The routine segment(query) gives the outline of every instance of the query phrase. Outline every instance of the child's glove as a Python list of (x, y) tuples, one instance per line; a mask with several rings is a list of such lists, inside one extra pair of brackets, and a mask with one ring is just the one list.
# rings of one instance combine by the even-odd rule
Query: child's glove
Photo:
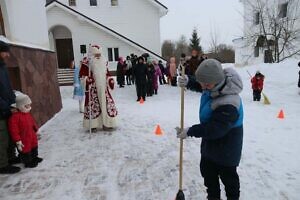
[(21, 153), (24, 146), (22, 142), (23, 141), (17, 141), (16, 144), (17, 148)]
[(183, 130), (178, 127), (176, 127), (175, 130), (176, 130), (177, 138), (184, 139), (188, 137), (187, 133), (189, 129), (190, 128), (184, 128)]
[(187, 75), (183, 75), (185, 76), (178, 76), (177, 79), (177, 85), (181, 87), (186, 87), (188, 83), (189, 79)]

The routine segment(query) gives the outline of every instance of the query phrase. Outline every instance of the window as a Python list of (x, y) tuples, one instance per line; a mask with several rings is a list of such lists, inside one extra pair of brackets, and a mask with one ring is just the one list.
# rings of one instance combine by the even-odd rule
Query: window
[(255, 46), (254, 51), (254, 57), (259, 57), (259, 47), (257, 46)]
[(3, 19), (1, 7), (0, 5), (0, 35), (4, 35), (5, 36), (4, 19), (3, 21)]
[(97, 0), (90, 0), (90, 6), (97, 6)]
[(117, 48), (108, 48), (108, 61), (111, 61), (109, 62), (114, 61), (118, 61), (119, 55), (119, 49)]
[(119, 57), (119, 49), (118, 48), (114, 48), (114, 55), (115, 61), (118, 61)]
[(118, 0), (111, 0), (111, 6), (118, 6)]
[(254, 19), (254, 24), (257, 25), (260, 23), (260, 12), (255, 12)]
[(279, 7), (279, 12), (278, 16), (281, 18), (283, 18), (287, 17), (288, 2), (286, 3), (280, 4)]
[(69, 0), (69, 6), (76, 6), (76, 0)]

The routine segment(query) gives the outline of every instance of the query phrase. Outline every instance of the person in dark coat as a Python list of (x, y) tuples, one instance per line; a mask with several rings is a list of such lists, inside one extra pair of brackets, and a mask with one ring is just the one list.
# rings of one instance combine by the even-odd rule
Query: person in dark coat
[[(201, 157), (200, 168), (201, 174), (204, 179), (204, 184), (207, 189), (207, 199), (221, 200), (221, 196), (219, 178), (225, 186), (227, 199), (234, 200), (238, 200), (240, 195), (240, 189), (239, 176), (237, 173), (237, 167), (240, 163), (243, 139), (243, 106), (239, 94), (242, 90), (243, 86), (241, 78), (233, 68), (222, 69), (221, 63), (214, 59), (208, 59), (203, 61), (195, 72), (196, 80), (201, 84), (203, 91), (201, 96), (199, 116), (201, 122), (188, 128), (181, 129), (176, 128), (178, 138), (184, 139), (189, 136), (190, 137), (202, 138), (201, 145)], [(178, 86), (185, 87), (191, 80), (186, 76), (178, 78)]]
[(131, 58), (132, 70), (132, 84), (135, 84), (135, 77), (133, 72), (135, 67), (136, 67), (137, 63), (138, 63), (138, 59), (137, 55), (131, 54)]
[(199, 59), (199, 54), (198, 50), (193, 49), (192, 52), (191, 58), (187, 61), (186, 72), (190, 80), (195, 80), (193, 81), (194, 83), (192, 84), (196, 84), (199, 86), (195, 87), (190, 87), (190, 85), (187, 86), (187, 89), (198, 92), (202, 92), (202, 90), (200, 84), (197, 83), (195, 77), (195, 72), (202, 61), (202, 60)]
[(258, 70), (253, 78), (252, 76), (251, 83), (252, 83), (253, 95), (253, 101), (260, 101), (261, 97), (261, 93), (263, 89), (264, 77), (263, 73), (262, 75)]
[(143, 98), (143, 100), (146, 100), (146, 96), (147, 82), (147, 67), (145, 63), (144, 65), (144, 59), (143, 57), (139, 57), (138, 60), (138, 62), (133, 69), (133, 73), (135, 78), (136, 89), (137, 95), (137, 101), (140, 101), (141, 98)]
[(9, 45), (2, 41), (0, 41), (0, 174), (11, 174), (16, 173), (20, 171), (20, 167), (13, 166), (10, 164), (21, 162), (16, 156), (15, 152), (15, 148), (13, 144), (9, 135), (7, 124), (7, 120), (11, 115), (12, 110), (11, 105), (15, 103), (15, 95), (12, 89), (8, 74), (4, 60), (9, 57)]
[(187, 66), (186, 73), (188, 75), (193, 76), (195, 75), (195, 71), (196, 71), (201, 61), (200, 61), (199, 57), (199, 53), (198, 51), (194, 49), (193, 51), (192, 49), (192, 53), (191, 57), (188, 62), (189, 65)]
[(153, 63), (149, 61), (147, 64), (147, 96), (153, 96), (154, 92), (154, 86), (153, 88), (154, 83), (154, 79), (155, 71), (154, 65), (152, 64)]
[(166, 71), (163, 64), (161, 60), (159, 60), (158, 64), (161, 71), (162, 76), (159, 77), (159, 79), (160, 85), (165, 84), (167, 83), (165, 77), (165, 71)]
[(127, 56), (126, 59), (126, 81), (127, 85), (131, 85), (132, 81), (132, 65), (131, 61), (130, 56)]
[(118, 61), (116, 75), (117, 73), (117, 82), (120, 88), (124, 87), (125, 83), (125, 69), (126, 67), (124, 61), (122, 57), (120, 57)]

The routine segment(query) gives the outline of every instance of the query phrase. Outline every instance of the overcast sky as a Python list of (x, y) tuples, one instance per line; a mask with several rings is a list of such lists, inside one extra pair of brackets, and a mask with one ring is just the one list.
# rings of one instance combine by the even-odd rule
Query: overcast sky
[(167, 0), (158, 0), (170, 9), (167, 15), (161, 18), (161, 39), (162, 43), (165, 39), (178, 40), (181, 35), (185, 35), (187, 39), (191, 38), (192, 31), (195, 26), (198, 30), (198, 34), (201, 38), (201, 46), (206, 50), (208, 50), (210, 42), (210, 34), (213, 29), (217, 30), (218, 36), (220, 43), (224, 43), (232, 45), (232, 39), (242, 36), (242, 32), (243, 22), (241, 14), (243, 10), (242, 4), (237, 0)]

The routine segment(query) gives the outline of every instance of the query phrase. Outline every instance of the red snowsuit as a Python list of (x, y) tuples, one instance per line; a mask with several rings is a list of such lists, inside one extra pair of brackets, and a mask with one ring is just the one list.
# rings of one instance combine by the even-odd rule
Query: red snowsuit
[(13, 113), (11, 117), (9, 118), (8, 123), (9, 132), (14, 143), (21, 140), (24, 146), (22, 150), (22, 153), (27, 153), (31, 152), (32, 149), (37, 148), (38, 144), (37, 136), (36, 132), (38, 131), (38, 127), (36, 124), (34, 119), (30, 113), (16, 112), (17, 113)]
[(252, 89), (255, 90), (262, 91), (263, 89), (264, 75), (260, 74), (256, 74), (251, 80), (252, 85)]

